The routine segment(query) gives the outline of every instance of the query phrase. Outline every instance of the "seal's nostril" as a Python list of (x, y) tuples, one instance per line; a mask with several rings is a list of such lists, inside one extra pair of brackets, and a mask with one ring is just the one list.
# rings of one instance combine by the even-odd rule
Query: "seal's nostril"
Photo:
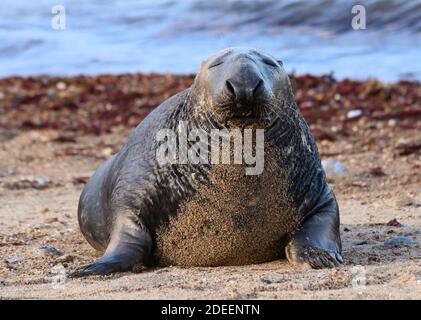
[(254, 89), (253, 90), (253, 97), (255, 97), (260, 96), (258, 95), (262, 92), (264, 85), (264, 83), (262, 79), (259, 79)]
[(226, 80), (226, 87), (229, 92), (235, 97), (236, 97), (236, 94), (235, 89), (233, 85), (230, 80)]

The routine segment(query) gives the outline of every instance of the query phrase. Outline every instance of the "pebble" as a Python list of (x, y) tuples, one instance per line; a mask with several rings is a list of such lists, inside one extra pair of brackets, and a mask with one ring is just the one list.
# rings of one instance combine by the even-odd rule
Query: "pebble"
[(45, 189), (50, 187), (54, 184), (48, 179), (43, 177), (37, 177), (27, 176), (29, 177), (24, 177), (17, 181), (10, 183), (6, 184), (6, 187), (10, 189), (25, 189), (29, 188), (40, 189)]
[(347, 118), (350, 119), (351, 119), (361, 116), (363, 113), (364, 112), (360, 109), (353, 109), (355, 110), (350, 110), (347, 114)]
[(345, 165), (340, 161), (335, 159), (327, 159), (322, 161), (322, 165), (326, 173), (327, 178), (329, 179), (344, 175), (346, 174), (348, 170), (347, 169)]
[(59, 257), (57, 261), (63, 263), (69, 262), (73, 262), (75, 260), (76, 256), (69, 254), (64, 254), (66, 255), (62, 255), (60, 258)]
[(207, 278), (203, 278), (201, 281), (202, 285), (206, 287), (207, 287), (209, 283)]
[(16, 264), (24, 260), (25, 258), (22, 256), (17, 256), (6, 260), (7, 263), (10, 264)]
[(393, 237), (385, 240), (384, 243), (385, 245), (389, 245), (394, 246), (398, 245), (415, 244), (417, 241), (410, 237), (400, 236), (396, 236), (398, 237)]
[(385, 225), (390, 226), (396, 227), (400, 227), (403, 225), (395, 218), (393, 219), (386, 223), (388, 224)]
[(54, 247), (50, 246), (43, 246), (35, 249), (36, 252), (46, 255), (55, 256), (62, 256), (63, 254), (63, 252)]
[(59, 90), (65, 90), (67, 87), (66, 83), (65, 83), (61, 81), (56, 84), (56, 88)]
[(113, 153), (113, 149), (109, 147), (102, 149), (101, 154), (103, 155), (101, 156), (107, 157), (111, 156)]
[(412, 199), (410, 197), (406, 196), (403, 196), (401, 197), (395, 201), (395, 207), (398, 208), (409, 206), (413, 204), (414, 203)]
[(57, 217), (51, 217), (53, 218), (49, 218), (45, 220), (45, 223), (50, 224), (50, 223), (54, 223), (59, 221)]
[(359, 246), (368, 244), (368, 241), (364, 240), (363, 241), (355, 242), (354, 245)]
[(154, 272), (157, 274), (165, 273), (169, 271), (167, 268), (161, 268), (163, 269), (159, 269)]
[(41, 177), (35, 177), (34, 181), (37, 183), (38, 187), (43, 187), (47, 186), (50, 182), (48, 179)]

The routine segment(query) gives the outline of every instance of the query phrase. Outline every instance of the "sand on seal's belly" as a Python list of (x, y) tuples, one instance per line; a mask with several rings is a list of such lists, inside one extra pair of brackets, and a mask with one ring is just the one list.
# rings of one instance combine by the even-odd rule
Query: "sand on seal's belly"
[(279, 158), (278, 152), (265, 145), (265, 165), (262, 175), (245, 175), (245, 165), (214, 165), (210, 175), (209, 183), (200, 187), (192, 198), (181, 205), (177, 214), (170, 218), (169, 222), (157, 230), (155, 259), (159, 265), (203, 266), (239, 265), (267, 262), (279, 258), (283, 253), (282, 242), (285, 235), (297, 229), (299, 217), (287, 193), (288, 183), (288, 170), (278, 165), (275, 160)]

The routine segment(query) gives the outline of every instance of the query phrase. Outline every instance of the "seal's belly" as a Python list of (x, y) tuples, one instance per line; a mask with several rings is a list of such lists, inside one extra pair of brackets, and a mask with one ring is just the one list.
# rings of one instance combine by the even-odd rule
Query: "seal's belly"
[(293, 232), (299, 225), (298, 215), (287, 194), (288, 182), (287, 178), (288, 174), (269, 158), (265, 160), (265, 167), (262, 175), (246, 176), (243, 165), (217, 165), (213, 167), (210, 176), (209, 183), (200, 187), (194, 197), (183, 203), (175, 216), (170, 219), (169, 223), (159, 229), (156, 234), (156, 257), (160, 265), (207, 266), (232, 265), (239, 265), (272, 261), (283, 254), (282, 241), (286, 234)]

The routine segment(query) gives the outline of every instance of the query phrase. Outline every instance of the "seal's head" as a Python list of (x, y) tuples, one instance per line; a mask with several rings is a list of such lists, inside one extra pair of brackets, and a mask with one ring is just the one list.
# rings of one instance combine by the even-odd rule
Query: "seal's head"
[(200, 71), (196, 77), (193, 87), (193, 92), (200, 97), (200, 100), (205, 102), (206, 111), (217, 121), (225, 125), (234, 125), (246, 122), (269, 121), (276, 109), (281, 107), (287, 96), (292, 96), (290, 84), (287, 74), (283, 68), (282, 63), (271, 56), (253, 48), (236, 47), (225, 49), (213, 55), (202, 63)]

